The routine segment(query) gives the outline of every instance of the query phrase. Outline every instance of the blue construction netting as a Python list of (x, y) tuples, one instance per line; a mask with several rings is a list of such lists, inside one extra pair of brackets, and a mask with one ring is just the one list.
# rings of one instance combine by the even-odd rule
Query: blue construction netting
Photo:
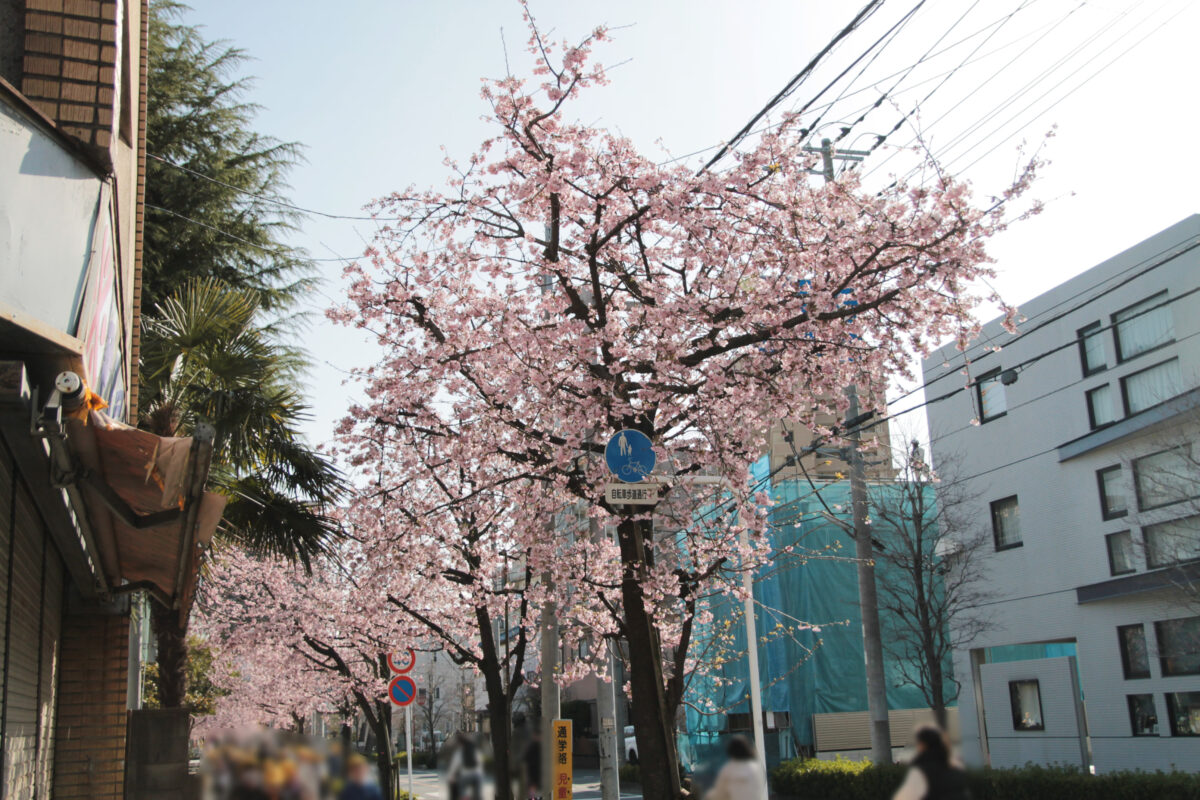
[[(866, 682), (853, 539), (844, 528), (829, 520), (826, 509), (807, 482), (785, 481), (770, 486), (767, 458), (754, 465), (755, 479), (769, 488), (774, 501), (768, 534), (773, 552), (781, 554), (757, 572), (754, 587), (763, 708), (776, 730), (767, 730), (766, 753), (769, 766), (813, 747), (812, 714), (867, 710)], [(680, 736), (680, 755), (686, 770), (702, 769), (705, 764), (720, 764), (729, 730), (749, 729), (749, 675), (742, 601), (730, 594), (709, 599), (712, 620), (696, 631), (693, 653), (698, 660), (715, 665), (693, 676), (686, 695), (686, 733)], [(896, 662), (885, 660), (889, 706), (894, 709), (922, 708), (928, 705), (919, 689), (905, 683)], [(821, 496), (838, 517), (851, 518), (849, 482), (820, 483)], [(899, 484), (871, 484), (870, 493), (899, 491)], [(886, 565), (879, 563), (879, 580), (887, 580)]]

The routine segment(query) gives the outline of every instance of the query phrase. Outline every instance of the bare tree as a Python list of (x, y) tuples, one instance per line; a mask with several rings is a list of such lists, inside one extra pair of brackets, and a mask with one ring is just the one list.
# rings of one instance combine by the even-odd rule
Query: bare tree
[(433, 651), (421, 675), (417, 709), (417, 714), (427, 734), (431, 766), (436, 766), (438, 751), (438, 733), (448, 733), (451, 727), (455, 725), (455, 716), (461, 709), (461, 701), (457, 696), (461, 686), (459, 675), (461, 668), (453, 664), (444, 652), (439, 660), (439, 652)]
[(946, 722), (946, 705), (958, 696), (959, 683), (948, 668), (953, 651), (966, 647), (992, 625), (978, 609), (986, 599), (980, 557), (991, 544), (986, 525), (980, 523), (972, 509), (975, 498), (955, 476), (954, 463), (945, 464), (942, 474), (934, 475), (915, 439), (903, 456), (895, 482), (882, 485), (870, 495), (879, 585), (879, 598), (886, 653), (897, 665), (905, 681), (919, 689), (942, 727)]

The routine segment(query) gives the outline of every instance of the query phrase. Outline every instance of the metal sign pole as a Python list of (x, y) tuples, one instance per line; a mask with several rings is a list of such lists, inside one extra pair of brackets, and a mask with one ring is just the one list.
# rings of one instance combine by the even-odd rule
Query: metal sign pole
[[(412, 744), (412, 726), (411, 705), (405, 705), (406, 731), (406, 755), (408, 779), (408, 792), (409, 800), (413, 800), (413, 795)], [(457, 798), (451, 798), (451, 800), (457, 800)]]

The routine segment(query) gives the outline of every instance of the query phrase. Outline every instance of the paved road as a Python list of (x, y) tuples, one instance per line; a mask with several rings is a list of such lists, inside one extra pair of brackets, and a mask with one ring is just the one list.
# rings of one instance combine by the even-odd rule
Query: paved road
[[(419, 800), (447, 800), (448, 793), (444, 778), (439, 772), (431, 770), (413, 770), (413, 789)], [(574, 800), (600, 800), (601, 796), (599, 770), (581, 770), (576, 772), (573, 786)], [(621, 800), (641, 800), (640, 790), (635, 786), (622, 789)], [(485, 787), (483, 800), (493, 800), (493, 788), (489, 782)], [(400, 785), (402, 789), (407, 789), (407, 773), (401, 770)]]

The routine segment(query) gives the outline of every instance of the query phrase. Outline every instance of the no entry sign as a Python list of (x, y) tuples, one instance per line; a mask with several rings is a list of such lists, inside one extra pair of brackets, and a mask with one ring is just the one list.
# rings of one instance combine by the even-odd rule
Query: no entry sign
[(417, 687), (415, 681), (410, 677), (406, 675), (398, 675), (389, 683), (388, 690), (389, 699), (396, 705), (402, 707), (407, 706), (413, 702), (417, 695)]

